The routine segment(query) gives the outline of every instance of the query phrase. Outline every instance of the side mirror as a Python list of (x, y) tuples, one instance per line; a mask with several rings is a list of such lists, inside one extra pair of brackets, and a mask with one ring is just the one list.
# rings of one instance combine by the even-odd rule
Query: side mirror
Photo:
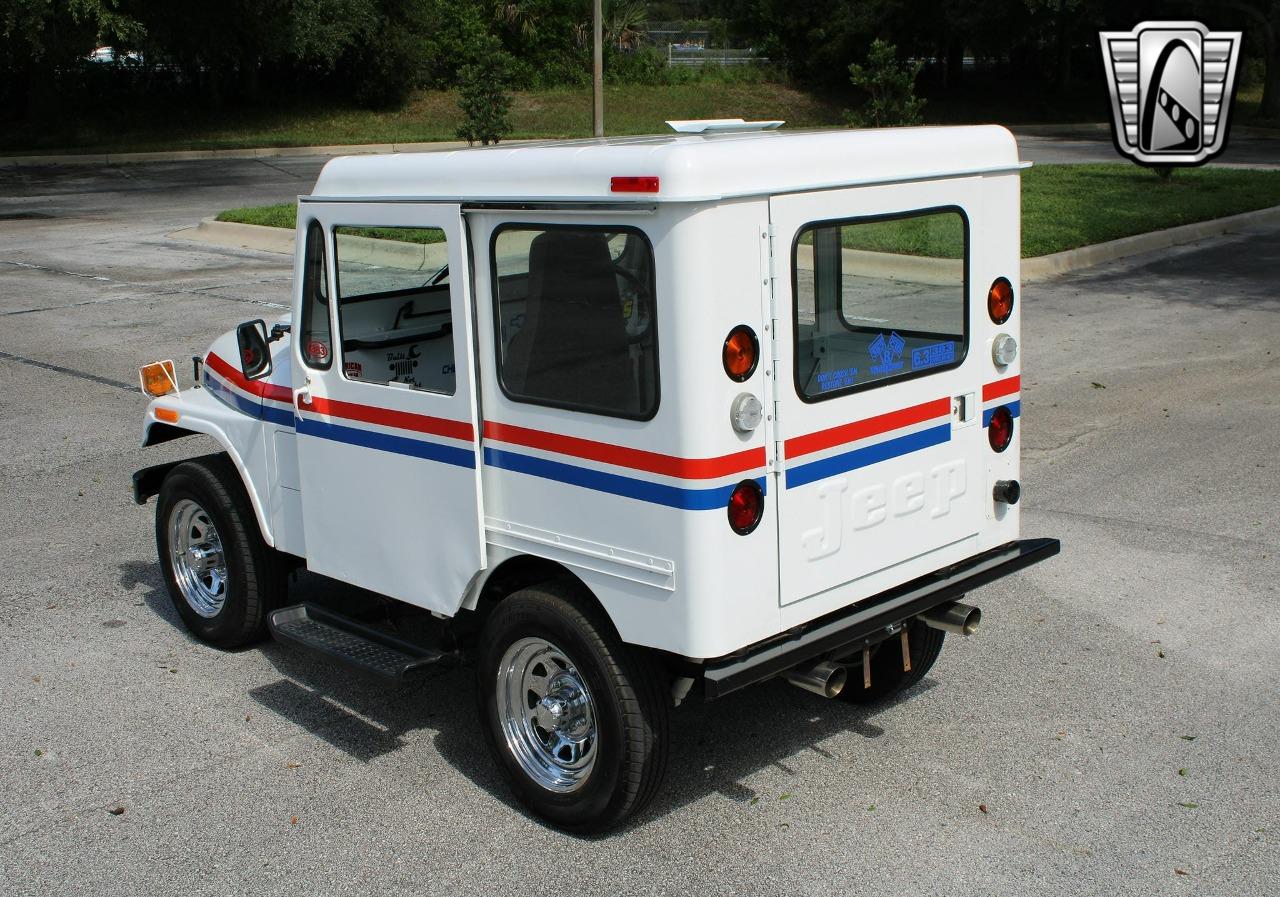
[(248, 380), (255, 380), (267, 376), (272, 371), (272, 362), (268, 346), (267, 330), (264, 320), (259, 319), (242, 323), (237, 328), (237, 336), (242, 372)]

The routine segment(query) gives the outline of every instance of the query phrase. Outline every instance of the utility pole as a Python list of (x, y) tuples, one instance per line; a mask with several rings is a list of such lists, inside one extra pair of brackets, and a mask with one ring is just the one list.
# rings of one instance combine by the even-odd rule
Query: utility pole
[(602, 15), (602, 0), (593, 0), (593, 47), (594, 57), (593, 68), (594, 136), (599, 138), (604, 136), (604, 109), (603, 86), (603, 57), (602, 46), (603, 38)]

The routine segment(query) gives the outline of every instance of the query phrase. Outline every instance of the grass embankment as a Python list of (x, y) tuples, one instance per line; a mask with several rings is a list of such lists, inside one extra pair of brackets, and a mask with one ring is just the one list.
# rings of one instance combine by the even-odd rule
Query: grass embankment
[[(455, 91), (417, 92), (401, 110), (382, 112), (315, 104), (280, 110), (188, 112), (182, 115), (127, 118), (127, 112), (100, 122), (88, 118), (60, 123), (15, 126), (0, 133), (0, 153), (14, 154), (56, 150), (72, 152), (126, 152), (452, 141), (462, 120)], [(818, 127), (843, 125), (841, 106), (779, 83), (724, 83), (709, 79), (696, 83), (661, 86), (624, 85), (606, 86), (606, 127), (610, 135), (660, 133), (667, 119), (736, 117), (786, 120), (789, 127)], [(560, 88), (513, 93), (511, 139), (584, 137), (592, 134), (591, 88)]]
[[(1202, 168), (1175, 171), (1171, 182), (1163, 182), (1152, 172), (1128, 163), (1113, 164), (1045, 165), (1034, 167), (1022, 173), (1022, 257), (1035, 257), (1138, 234), (1280, 205), (1280, 171)], [(955, 217), (933, 216), (901, 224), (874, 224), (845, 228), (844, 241), (846, 247), (940, 257), (958, 257), (959, 223)], [(292, 228), (295, 223), (295, 206), (283, 205), (229, 210), (218, 215), (218, 220)]]

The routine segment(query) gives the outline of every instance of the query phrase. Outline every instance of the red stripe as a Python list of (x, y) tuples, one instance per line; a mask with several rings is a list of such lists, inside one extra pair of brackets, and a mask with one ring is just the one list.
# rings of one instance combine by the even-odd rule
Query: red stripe
[(785, 456), (789, 459), (880, 434), (950, 414), (951, 402), (949, 398), (943, 398), (896, 411), (790, 439), (785, 441)]
[(205, 361), (206, 365), (239, 388), (259, 397), (292, 404), (292, 392), (290, 388), (245, 378), (242, 372), (214, 353), (209, 351)]
[(332, 417), (336, 417), (451, 438), (470, 441), (474, 439), (474, 429), (469, 422), (453, 420), (329, 399), (315, 397), (309, 402), (299, 402), (298, 406), (300, 410)]
[(1020, 376), (1015, 376), (984, 385), (982, 392), (982, 397), (984, 402), (1012, 394), (1020, 391)]
[(551, 451), (576, 457), (657, 474), (688, 479), (707, 479), (726, 476), (761, 467), (767, 462), (763, 446), (727, 455), (703, 459), (688, 459), (510, 425), (486, 421), (483, 427), (484, 438)]

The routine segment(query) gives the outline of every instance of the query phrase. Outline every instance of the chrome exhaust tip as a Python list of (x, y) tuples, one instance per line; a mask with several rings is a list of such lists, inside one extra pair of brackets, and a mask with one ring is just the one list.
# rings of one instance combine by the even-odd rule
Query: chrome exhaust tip
[(952, 634), (967, 636), (976, 632), (981, 621), (982, 614), (979, 608), (958, 602), (950, 602), (938, 606), (918, 616), (920, 620), (930, 627)]
[(845, 667), (828, 661), (821, 661), (810, 666), (797, 667), (784, 673), (783, 677), (790, 683), (809, 692), (828, 698), (833, 698), (841, 692), (847, 680), (847, 672)]

